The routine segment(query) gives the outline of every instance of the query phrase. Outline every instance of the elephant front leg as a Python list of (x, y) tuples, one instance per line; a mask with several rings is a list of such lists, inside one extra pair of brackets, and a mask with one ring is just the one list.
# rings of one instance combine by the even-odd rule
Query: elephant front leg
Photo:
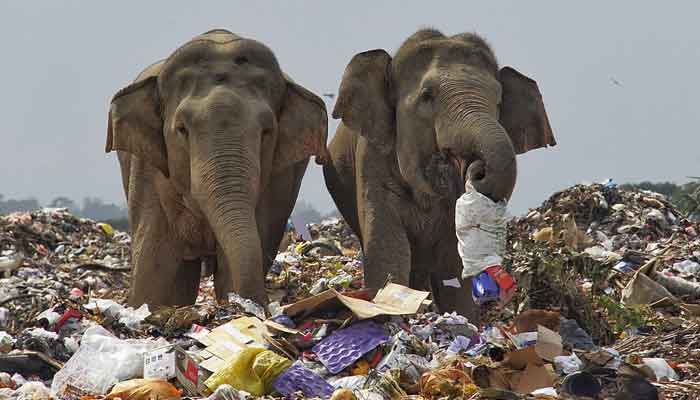
[(134, 269), (129, 304), (135, 307), (145, 304), (152, 306), (161, 305), (190, 305), (196, 301), (199, 286), (201, 271), (201, 264), (200, 260), (190, 261), (183, 260), (182, 246), (175, 242), (165, 226), (165, 216), (162, 215), (145, 223), (140, 223), (134, 234), (132, 254)]
[(432, 290), (434, 300), (440, 312), (451, 312), (455, 311), (459, 314), (469, 319), (470, 322), (478, 326), (480, 322), (480, 308), (474, 301), (471, 294), (471, 278), (465, 280), (461, 278), (462, 268), (462, 263), (457, 250), (457, 243), (455, 235), (453, 231), (450, 236), (439, 243), (436, 247), (436, 252), (437, 256), (430, 274), (430, 283)]
[(410, 284), (411, 260), (411, 248), (406, 231), (399, 219), (389, 210), (374, 210), (370, 213), (365, 215), (365, 229), (363, 233), (364, 270), (365, 286), (371, 288), (382, 288), (390, 275), (392, 282), (406, 286)]

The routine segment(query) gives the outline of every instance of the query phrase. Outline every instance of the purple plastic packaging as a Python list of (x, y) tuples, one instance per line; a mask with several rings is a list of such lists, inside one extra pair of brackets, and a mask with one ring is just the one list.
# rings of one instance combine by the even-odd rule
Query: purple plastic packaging
[(286, 397), (291, 397), (293, 393), (301, 390), (306, 397), (316, 397), (327, 398), (331, 396), (333, 392), (333, 387), (317, 374), (297, 362), (289, 368), (279, 375), (273, 383), (273, 388), (278, 392)]
[(367, 353), (375, 348), (379, 345), (388, 341), (389, 337), (382, 326), (370, 320), (355, 323), (346, 328), (338, 330), (334, 332), (319, 343), (312, 349), (319, 359), (332, 374), (336, 374), (351, 365)]

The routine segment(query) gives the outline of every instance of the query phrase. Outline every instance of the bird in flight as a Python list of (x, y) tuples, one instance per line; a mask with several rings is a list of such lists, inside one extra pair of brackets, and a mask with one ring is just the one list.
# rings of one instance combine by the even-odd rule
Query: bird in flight
[(334, 99), (335, 95), (334, 93), (324, 93), (323, 96), (328, 98), (330, 99)]
[(621, 87), (623, 86), (619, 81), (612, 77), (610, 79), (612, 83), (616, 85)]

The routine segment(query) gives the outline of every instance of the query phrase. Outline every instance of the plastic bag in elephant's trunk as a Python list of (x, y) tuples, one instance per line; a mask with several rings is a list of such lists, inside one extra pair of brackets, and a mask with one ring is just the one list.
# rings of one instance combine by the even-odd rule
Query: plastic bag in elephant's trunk
[(456, 201), (455, 218), (455, 224), (458, 241), (458, 250), (463, 266), (462, 277), (466, 279), (472, 277), (472, 294), (476, 303), (480, 304), (500, 298), (501, 302), (507, 302), (513, 294), (515, 289), (515, 283), (508, 273), (502, 269), (501, 264), (505, 249), (507, 229), (506, 202), (494, 202), (486, 196), (480, 193), (468, 182), (465, 186), (465, 193)]

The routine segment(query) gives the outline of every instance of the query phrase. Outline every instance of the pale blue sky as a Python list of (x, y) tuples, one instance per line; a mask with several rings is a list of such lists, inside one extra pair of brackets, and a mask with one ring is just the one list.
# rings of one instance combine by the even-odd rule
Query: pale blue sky
[[(0, 5), (0, 48), (3, 52), (1, 74), (0, 193), (10, 197), (37, 196), (42, 202), (63, 194), (79, 200), (89, 195), (120, 203), (124, 202), (115, 154), (104, 155), (107, 104), (113, 93), (134, 78), (143, 67), (166, 55), (188, 39), (213, 28), (224, 28), (264, 42), (274, 50), (284, 70), (298, 82), (317, 93), (336, 92), (345, 66), (354, 53), (380, 47), (393, 52), (402, 40), (418, 28), (431, 25), (449, 34), (473, 30), (488, 38), (502, 65), (510, 65), (538, 81), (558, 143), (556, 148), (535, 151), (519, 158), (519, 178), (511, 206), (512, 212), (519, 213), (538, 205), (554, 191), (576, 183), (614, 178), (618, 181), (659, 180), (685, 181), (685, 176), (699, 174), (700, 145), (698, 101), (695, 94), (700, 92), (700, 28), (697, 22), (700, 6), (690, 2), (667, 3), (634, 1), (586, 3), (502, 1), (497, 2), (327, 1), (230, 1), (212, 2), (174, 1), (3, 1)], [(332, 207), (318, 165), (310, 163), (300, 196), (325, 211)], [(331, 136), (337, 122), (330, 121)], [(334, 104), (326, 98), (329, 111)]]

